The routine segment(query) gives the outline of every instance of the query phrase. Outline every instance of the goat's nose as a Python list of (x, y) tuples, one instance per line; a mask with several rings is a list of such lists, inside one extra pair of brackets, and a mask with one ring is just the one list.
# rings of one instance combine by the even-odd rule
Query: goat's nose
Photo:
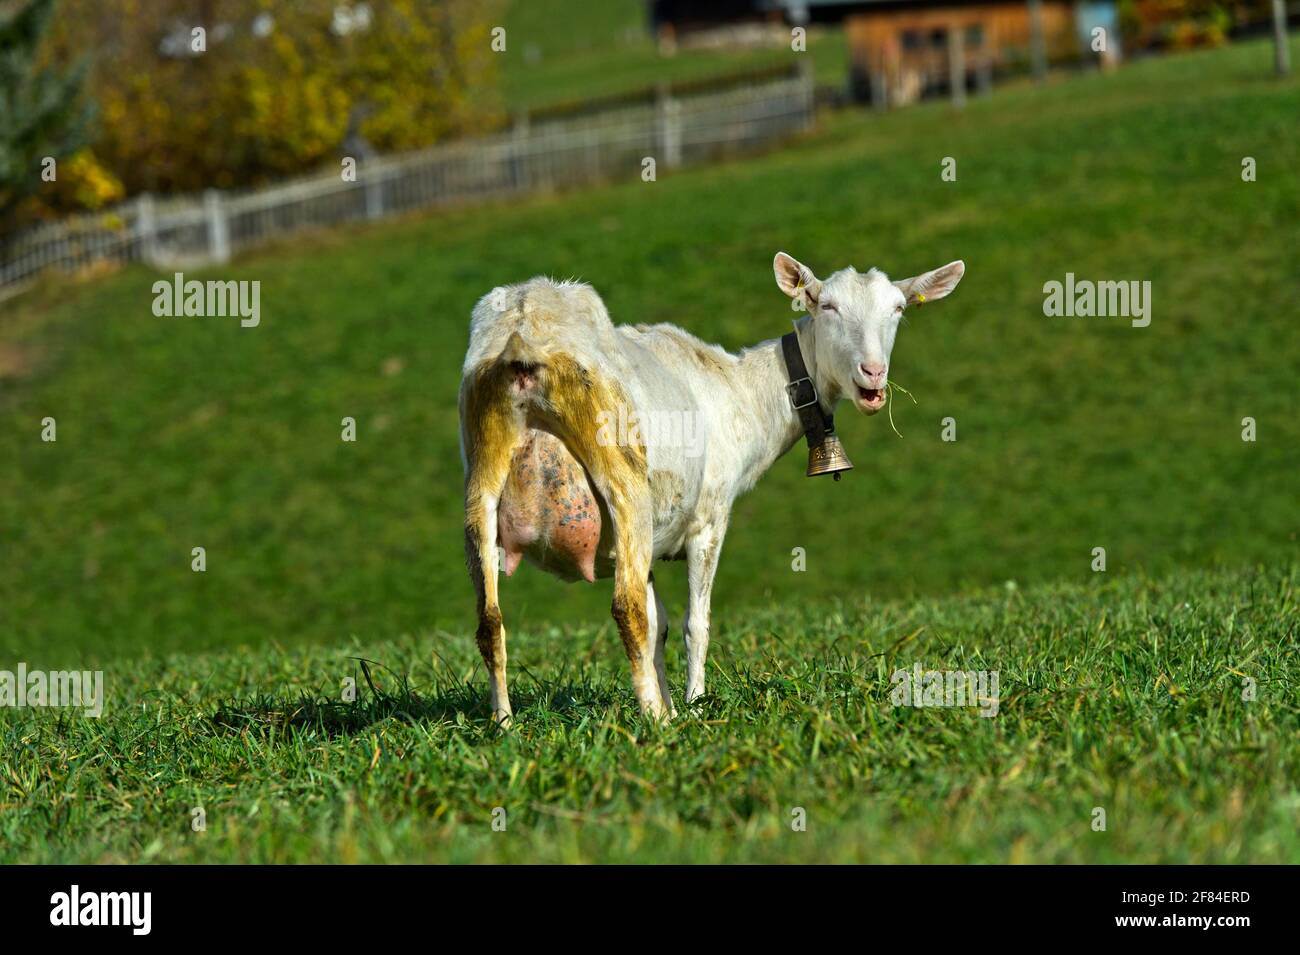
[(884, 365), (879, 363), (864, 363), (860, 364), (861, 371), (869, 378), (876, 378), (884, 376), (886, 370)]

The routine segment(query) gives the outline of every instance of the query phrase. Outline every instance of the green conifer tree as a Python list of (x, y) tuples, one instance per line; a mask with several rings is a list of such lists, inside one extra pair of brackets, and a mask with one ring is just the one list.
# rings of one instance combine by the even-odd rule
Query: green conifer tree
[(0, 233), (9, 230), (16, 207), (42, 185), (42, 160), (52, 156), (56, 162), (86, 145), (90, 133), (92, 106), (82, 94), (85, 71), (84, 63), (61, 69), (41, 62), (41, 48), (55, 8), (55, 0), (17, 0), (17, 4), (0, 1)]

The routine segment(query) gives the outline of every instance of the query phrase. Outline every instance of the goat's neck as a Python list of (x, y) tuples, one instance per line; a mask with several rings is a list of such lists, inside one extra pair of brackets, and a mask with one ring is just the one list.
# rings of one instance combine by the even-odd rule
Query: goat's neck
[[(803, 436), (804, 430), (797, 412), (793, 409), (786, 386), (789, 382), (780, 338), (765, 341), (740, 352), (736, 398), (743, 403), (741, 420), (746, 423), (738, 437), (750, 452), (744, 456), (751, 480), (755, 480)], [(830, 412), (840, 398), (837, 387), (824, 370), (817, 367), (815, 360), (815, 325), (805, 317), (795, 324), (800, 346), (808, 372), (816, 387), (823, 411)]]

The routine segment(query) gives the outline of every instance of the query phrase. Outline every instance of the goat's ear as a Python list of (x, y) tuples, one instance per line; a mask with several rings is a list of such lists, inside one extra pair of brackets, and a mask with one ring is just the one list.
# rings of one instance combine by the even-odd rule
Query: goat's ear
[(782, 291), (793, 299), (797, 299), (802, 295), (809, 304), (816, 303), (820, 294), (821, 283), (809, 268), (784, 252), (778, 252), (774, 258), (773, 267), (777, 285)]
[(910, 278), (894, 282), (895, 286), (904, 294), (908, 305), (927, 302), (943, 298), (953, 291), (964, 275), (965, 268), (963, 260), (957, 260), (941, 267)]

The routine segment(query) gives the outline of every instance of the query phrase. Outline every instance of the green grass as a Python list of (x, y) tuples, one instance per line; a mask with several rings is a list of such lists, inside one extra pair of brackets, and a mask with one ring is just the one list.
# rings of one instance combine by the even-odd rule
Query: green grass
[[(31, 710), (0, 725), (0, 861), (666, 861), (1295, 862), (1299, 860), (1297, 568), (1286, 571), (1188, 573), (1157, 583), (1136, 577), (871, 606), (866, 601), (723, 615), (710, 668), (711, 694), (693, 715), (664, 728), (639, 721), (609, 626), (516, 634), (512, 646), (517, 729), (503, 736), (485, 723), (476, 653), (468, 641), (448, 633), (293, 651), (271, 648), (123, 662), (106, 670), (111, 704), (102, 719)], [(893, 707), (890, 674), (920, 661), (926, 667), (999, 671), (999, 713), (984, 719), (973, 709)], [(345, 676), (362, 687), (357, 703), (339, 700)], [(1257, 680), (1255, 701), (1242, 701), (1243, 676)], [(806, 810), (807, 831), (791, 830), (793, 808)], [(506, 831), (491, 829), (496, 807), (506, 809)], [(190, 828), (196, 807), (206, 813), (206, 832)], [(1091, 828), (1097, 806), (1107, 813), (1104, 833)], [(355, 657), (367, 658), (376, 696)]]
[(848, 80), (848, 49), (841, 29), (814, 27), (807, 39), (807, 50), (795, 55), (788, 44), (748, 48), (695, 49), (683, 48), (671, 56), (661, 54), (647, 27), (646, 4), (638, 0), (604, 0), (596, 5), (586, 0), (549, 0), (545, 4), (521, 0), (506, 3), (504, 21), (508, 39), (506, 52), (499, 57), (502, 102), (509, 111), (566, 103), (653, 86), (665, 80), (681, 82), (786, 63), (796, 56), (809, 58), (817, 83), (842, 88)]
[[(817, 133), (775, 154), (581, 191), (296, 239), (203, 277), (261, 280), (262, 326), (151, 315), (153, 273), (140, 267), (73, 285), (51, 282), (0, 311), (0, 666), (105, 669), (110, 710), (99, 722), (58, 713), (0, 710), (0, 856), (13, 859), (780, 858), (1296, 861), (1296, 511), (1300, 442), (1295, 400), (1300, 80), (1274, 81), (1267, 44), (1134, 63), (1116, 74), (1006, 89), (955, 114), (942, 104), (826, 117)], [(503, 740), (485, 733), (462, 546), (455, 396), (471, 304), (490, 287), (541, 272), (592, 280), (618, 321), (673, 321), (731, 348), (784, 333), (792, 313), (771, 280), (770, 258), (780, 248), (825, 271), (850, 262), (907, 275), (962, 256), (969, 270), (955, 296), (914, 313), (901, 329), (890, 372), (916, 396), (887, 421), (842, 411), (838, 427), (857, 468), (840, 484), (804, 479), (802, 451), (785, 458), (735, 510), (715, 592), (712, 696), (700, 714), (660, 732), (635, 719), (605, 584), (565, 586), (527, 566), (503, 587), (520, 729)], [(1002, 674), (1002, 714), (891, 709), (887, 670), (918, 660), (935, 667), (982, 661)], [(1152, 326), (1042, 316), (1042, 283), (1065, 275), (1153, 282)], [(670, 665), (680, 689), (681, 566), (655, 570), (674, 624)], [(337, 704), (353, 656), (365, 656), (385, 697)], [(511, 810), (510, 835), (492, 834), (486, 813), (498, 804)], [(789, 833), (790, 805), (809, 808), (809, 832)], [(1259, 700), (1240, 702), (1240, 673), (1259, 680)], [(1108, 834), (1087, 828), (1092, 806), (1108, 808)], [(190, 807), (208, 810), (208, 832), (188, 831)], [(358, 443), (338, 440), (343, 415), (358, 419)], [(1257, 158), (1259, 182), (1240, 181), (1241, 157)], [(58, 419), (58, 442), (38, 440), (44, 416)], [(958, 182), (939, 180), (942, 157), (958, 159)], [(207, 548), (208, 572), (190, 572), (193, 546)], [(1089, 570), (1096, 546), (1107, 548), (1107, 574)], [(1257, 419), (1258, 441), (1240, 440), (1242, 417)], [(807, 573), (790, 570), (794, 547), (807, 550)], [(939, 440), (946, 416), (957, 419), (957, 442)]]

